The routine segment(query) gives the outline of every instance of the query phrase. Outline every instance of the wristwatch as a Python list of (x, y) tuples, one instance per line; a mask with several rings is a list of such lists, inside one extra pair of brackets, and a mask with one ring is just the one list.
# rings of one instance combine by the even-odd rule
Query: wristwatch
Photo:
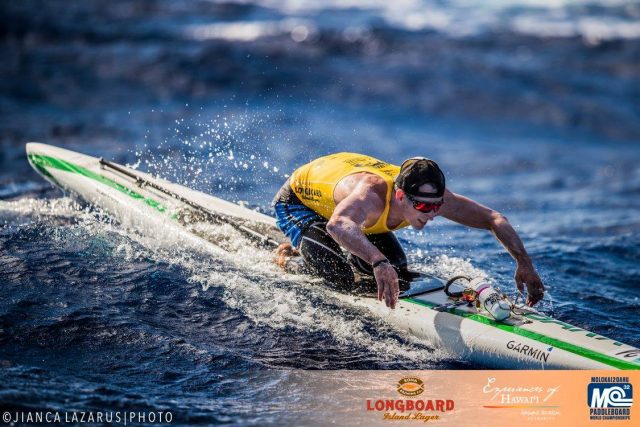
[(375, 262), (372, 264), (372, 268), (374, 269), (381, 265), (386, 263), (388, 264), (390, 263), (388, 259), (386, 258), (379, 260)]

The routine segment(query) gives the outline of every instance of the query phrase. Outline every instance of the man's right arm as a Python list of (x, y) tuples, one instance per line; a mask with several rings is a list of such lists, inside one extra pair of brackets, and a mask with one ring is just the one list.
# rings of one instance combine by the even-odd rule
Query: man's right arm
[[(379, 218), (384, 209), (384, 201), (378, 193), (377, 189), (365, 180), (365, 181), (357, 185), (351, 193), (337, 205), (326, 227), (327, 231), (337, 243), (353, 254), (372, 264), (386, 259), (385, 255), (367, 239), (363, 231), (364, 226), (369, 216)], [(387, 306), (394, 309), (398, 298), (399, 287), (397, 273), (390, 263), (381, 263), (373, 270), (378, 286), (378, 300), (384, 299)]]

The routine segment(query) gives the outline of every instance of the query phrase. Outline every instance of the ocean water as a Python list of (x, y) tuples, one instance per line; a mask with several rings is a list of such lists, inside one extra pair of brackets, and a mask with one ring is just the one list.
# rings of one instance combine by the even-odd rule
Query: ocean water
[[(312, 158), (337, 151), (363, 152), (395, 163), (419, 154), (436, 159), (445, 171), (450, 188), (504, 213), (518, 230), (549, 292), (538, 309), (561, 320), (640, 348), (640, 11), (640, 1), (518, 1), (514, 2), (405, 0), (396, 2), (212, 1), (146, 1), (24, 2), (2, 4), (0, 41), (0, 223), (0, 406), (13, 409), (124, 408), (171, 410), (181, 423), (281, 423), (281, 409), (249, 410), (243, 403), (248, 397), (267, 394), (294, 369), (483, 369), (420, 341), (340, 301), (316, 283), (280, 275), (267, 251), (256, 251), (231, 230), (220, 230), (230, 251), (203, 252), (175, 236), (147, 236), (126, 229), (101, 212), (80, 204), (54, 189), (30, 168), (24, 154), (24, 142), (40, 141), (125, 163), (208, 193), (270, 212), (269, 200), (293, 169)], [(438, 219), (423, 231), (403, 230), (398, 234), (414, 265), (445, 275), (463, 271), (485, 275), (513, 296), (514, 262), (490, 234)], [(239, 378), (250, 386), (234, 389)]]

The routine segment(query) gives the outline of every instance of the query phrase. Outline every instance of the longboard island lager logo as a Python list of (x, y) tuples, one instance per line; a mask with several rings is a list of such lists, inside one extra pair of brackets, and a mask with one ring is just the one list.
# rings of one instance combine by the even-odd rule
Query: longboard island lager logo
[(366, 404), (367, 411), (380, 412), (383, 420), (391, 421), (408, 420), (418, 420), (422, 422), (440, 420), (443, 413), (450, 412), (455, 409), (455, 404), (454, 400), (450, 399), (428, 398), (423, 396), (417, 397), (424, 392), (424, 383), (421, 379), (414, 377), (402, 377), (395, 385), (397, 392), (403, 396), (408, 398), (389, 398), (367, 399)]
[(424, 385), (423, 381), (418, 378), (412, 377), (404, 377), (398, 382), (397, 386), (397, 390), (400, 394), (405, 396), (412, 397), (420, 395), (424, 390)]
[(590, 409), (590, 420), (630, 420), (631, 408), (633, 402), (633, 389), (632, 385), (629, 381), (629, 377), (624, 377), (592, 377), (587, 389), (587, 403)]

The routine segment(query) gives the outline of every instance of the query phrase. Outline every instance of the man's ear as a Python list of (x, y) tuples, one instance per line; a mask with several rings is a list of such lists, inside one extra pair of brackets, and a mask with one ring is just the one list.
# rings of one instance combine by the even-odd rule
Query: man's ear
[(395, 192), (395, 197), (398, 201), (402, 201), (404, 198), (404, 191), (401, 189), (396, 189)]

